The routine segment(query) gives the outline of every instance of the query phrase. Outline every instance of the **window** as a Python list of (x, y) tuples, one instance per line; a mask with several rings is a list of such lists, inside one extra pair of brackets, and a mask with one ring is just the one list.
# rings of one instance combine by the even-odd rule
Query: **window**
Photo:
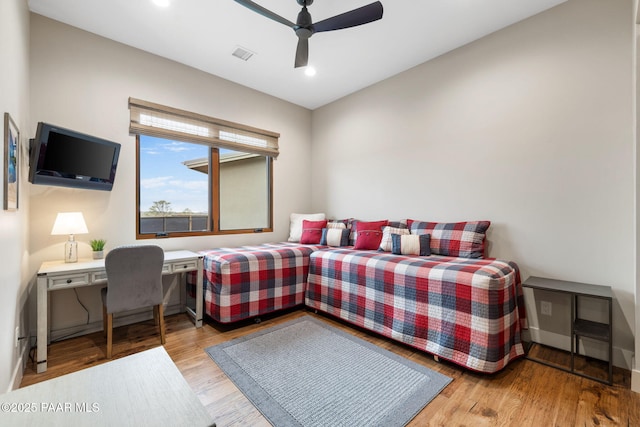
[(137, 100), (130, 99), (131, 121), (130, 132), (137, 135), (137, 239), (147, 238), (215, 234), (260, 232), (272, 230), (272, 160), (278, 153), (277, 139), (278, 134)]

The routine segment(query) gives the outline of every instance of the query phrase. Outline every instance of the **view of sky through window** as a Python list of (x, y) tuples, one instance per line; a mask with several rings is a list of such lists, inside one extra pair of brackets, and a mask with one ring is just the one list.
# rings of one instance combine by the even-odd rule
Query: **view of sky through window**
[(203, 145), (170, 140), (150, 136), (140, 135), (140, 209), (143, 213), (149, 211), (154, 202), (163, 201), (169, 202), (173, 213), (189, 212), (194, 213), (208, 213), (208, 174), (187, 167), (184, 163), (200, 159), (204, 160), (208, 158), (209, 147)]

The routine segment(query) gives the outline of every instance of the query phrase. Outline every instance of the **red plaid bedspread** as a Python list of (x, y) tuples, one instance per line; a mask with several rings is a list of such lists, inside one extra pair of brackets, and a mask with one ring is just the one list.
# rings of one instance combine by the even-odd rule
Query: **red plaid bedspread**
[(220, 248), (204, 252), (204, 279), (205, 313), (218, 322), (229, 323), (252, 317), (303, 304), (308, 272), (309, 256), (318, 246), (284, 242), (254, 246), (247, 246), (232, 248)]
[(501, 370), (512, 360), (525, 354), (521, 341), (521, 330), (526, 322), (522, 289), (518, 267), (515, 263), (489, 259), (472, 259), (437, 256), (425, 257), (392, 255), (387, 253), (346, 249), (316, 250), (310, 258), (306, 305), (463, 366), (476, 371), (491, 373)]

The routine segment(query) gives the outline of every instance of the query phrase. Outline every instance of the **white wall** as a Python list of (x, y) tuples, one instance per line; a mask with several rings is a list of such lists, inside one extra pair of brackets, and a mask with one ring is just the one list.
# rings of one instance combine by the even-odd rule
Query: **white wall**
[(615, 291), (614, 324), (615, 364), (629, 368), (634, 347), (635, 302), (635, 188), (632, 50), (633, 30), (632, 0), (573, 0), (317, 110), (312, 115), (314, 208), (337, 217), (354, 217), (373, 220), (409, 218), (443, 221), (490, 219), (490, 256), (514, 260), (521, 266), (523, 280), (532, 275), (613, 286)]
[[(638, 43), (640, 18), (639, 0), (633, 0), (634, 14), (635, 18), (634, 57), (634, 72), (635, 94), (634, 115), (636, 119), (635, 128), (636, 152), (635, 151), (636, 195), (636, 228), (635, 232), (636, 238), (636, 258), (640, 251), (640, 215), (637, 214), (640, 212), (640, 197), (638, 197), (638, 189), (640, 189), (640, 175), (638, 172), (638, 165), (640, 161), (640, 150), (638, 150), (638, 135), (640, 135), (640, 121), (637, 116), (640, 111), (640, 86), (639, 82), (640, 74), (640, 68), (638, 63), (640, 44)], [(631, 389), (640, 393), (640, 361), (635, 356), (635, 363), (633, 367)], [(635, 296), (636, 312), (640, 306), (640, 270), (636, 263), (636, 292)], [(636, 314), (635, 325), (635, 331), (640, 331), (640, 316)], [(640, 340), (635, 339), (635, 354), (640, 355)]]
[[(27, 223), (29, 207), (28, 189), (26, 183), (26, 155), (19, 163), (19, 211), (8, 211), (0, 210), (0, 257), (2, 264), (0, 271), (0, 393), (13, 389), (20, 384), (27, 349), (26, 340), (18, 349), (14, 345), (14, 332), (17, 325), (21, 328), (21, 336), (26, 333), (27, 326), (25, 322), (28, 285), (27, 261), (29, 256), (27, 245)], [(22, 150), (19, 154), (26, 154), (26, 140), (24, 136), (28, 121), (28, 86), (29, 64), (28, 52), (29, 36), (29, 14), (25, 0), (5, 0), (0, 2), (0, 51), (3, 57), (3, 65), (0, 70), (0, 134), (4, 135), (4, 112), (8, 112), (22, 133), (21, 138)], [(4, 160), (4, 154), (0, 154), (0, 165)], [(2, 188), (0, 184), (0, 206), (2, 198)], [(0, 140), (4, 148), (4, 136)], [(0, 178), (0, 183), (4, 182), (4, 178)], [(4, 153), (3, 147), (0, 152)]]
[[(78, 236), (80, 257), (90, 257), (89, 239), (101, 237), (108, 240), (107, 249), (123, 244), (135, 243), (135, 179), (136, 173), (135, 138), (128, 133), (129, 111), (126, 103), (130, 96), (280, 133), (281, 155), (274, 162), (274, 233), (151, 240), (168, 250), (181, 248), (198, 250), (230, 245), (237, 245), (286, 240), (288, 233), (288, 220), (290, 212), (307, 212), (311, 206), (310, 181), (310, 111), (303, 108), (193, 69), (91, 34), (32, 13), (31, 18), (31, 75), (30, 120), (27, 134), (34, 137), (37, 121), (47, 122), (122, 143), (116, 182), (111, 192), (106, 192), (31, 185), (30, 271), (33, 275), (42, 261), (61, 258), (65, 237), (49, 235), (56, 213), (60, 211), (83, 211), (90, 234)], [(71, 291), (57, 291), (52, 302), (52, 330), (86, 324), (87, 316)], [(89, 307), (91, 322), (101, 319), (99, 292), (86, 290), (82, 294), (83, 303)]]

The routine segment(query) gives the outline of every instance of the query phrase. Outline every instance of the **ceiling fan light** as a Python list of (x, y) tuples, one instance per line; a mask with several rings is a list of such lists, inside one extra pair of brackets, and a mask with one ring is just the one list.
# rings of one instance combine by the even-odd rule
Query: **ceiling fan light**
[(156, 6), (165, 8), (169, 6), (170, 4), (170, 0), (152, 0), (152, 1)]
[(311, 77), (315, 76), (317, 71), (316, 70), (314, 67), (310, 66), (306, 66), (305, 69), (305, 75)]

